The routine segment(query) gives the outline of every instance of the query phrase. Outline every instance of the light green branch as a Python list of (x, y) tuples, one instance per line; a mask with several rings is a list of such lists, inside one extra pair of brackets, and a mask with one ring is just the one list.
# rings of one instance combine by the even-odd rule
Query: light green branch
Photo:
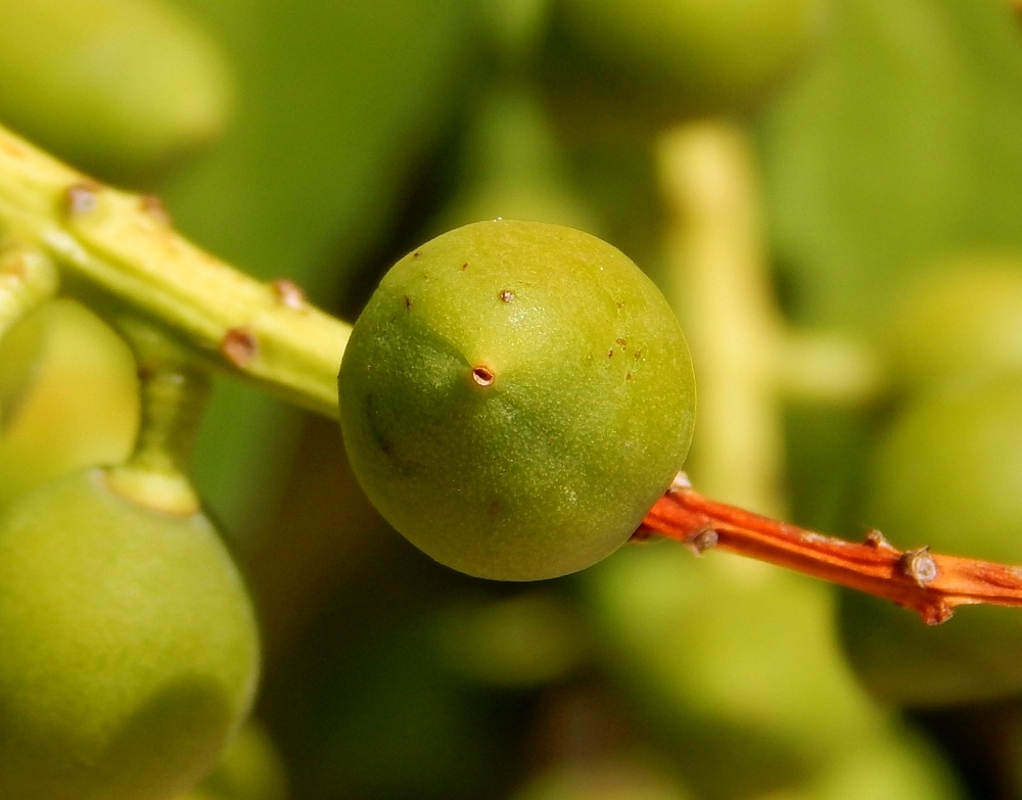
[(297, 404), (331, 417), (338, 417), (336, 377), (351, 327), (307, 304), (298, 288), (284, 280), (264, 285), (206, 253), (174, 232), (157, 201), (99, 185), (0, 127), (0, 229), (48, 253), (57, 265), (64, 290), (100, 308), (115, 324), (119, 317), (146, 317), (205, 362), (257, 384)]

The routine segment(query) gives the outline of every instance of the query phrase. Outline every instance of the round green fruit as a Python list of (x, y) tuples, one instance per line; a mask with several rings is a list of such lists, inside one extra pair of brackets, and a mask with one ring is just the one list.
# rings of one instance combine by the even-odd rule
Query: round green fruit
[[(894, 544), (905, 549), (929, 546), (933, 551), (1022, 565), (1022, 372), (999, 376), (949, 385), (919, 398), (899, 415), (881, 442), (870, 477), (865, 521), (880, 528)], [(959, 608), (952, 619), (937, 627), (922, 626), (917, 616), (887, 602), (849, 592), (842, 596), (841, 621), (845, 648), (855, 669), (875, 695), (898, 705), (937, 706), (1017, 695), (1022, 689), (1022, 610), (978, 605)]]
[(597, 562), (625, 542), (683, 465), (693, 429), (695, 392), (690, 354), (677, 320), (653, 283), (620, 251), (593, 236), (557, 225), (499, 220), (468, 225), (438, 237), (402, 259), (386, 275), (354, 327), (339, 374), (342, 432), (353, 470), (367, 495), (395, 528), (437, 561), (472, 575), (502, 580), (535, 580), (571, 573)]
[(19, 501), (0, 521), (0, 791), (5, 800), (162, 800), (184, 792), (214, 766), (251, 705), (258, 672), (258, 639), (252, 609), (240, 577), (211, 524), (202, 515), (172, 516), (144, 509), (109, 490), (103, 470), (95, 469), (50, 483)]

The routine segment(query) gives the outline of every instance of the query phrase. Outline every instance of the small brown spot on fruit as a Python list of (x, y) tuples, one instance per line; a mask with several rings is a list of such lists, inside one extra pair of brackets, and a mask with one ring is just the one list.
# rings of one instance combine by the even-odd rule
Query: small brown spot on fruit
[(89, 181), (72, 184), (66, 189), (64, 198), (65, 210), (68, 216), (78, 216), (90, 213), (98, 207), (98, 200), (99, 184)]
[(623, 338), (617, 338), (615, 341), (619, 346), (623, 348), (627, 346), (627, 341)]
[(642, 352), (641, 350), (637, 350), (634, 355), (635, 359), (637, 359), (637, 360), (642, 358)]
[(515, 296), (513, 291), (509, 289), (504, 289), (499, 292), (499, 299), (505, 303), (509, 303), (514, 300)]
[(464, 262), (461, 266), (462, 271), (467, 269), (469, 265), (468, 262)]
[(422, 254), (421, 250), (415, 250), (413, 254), (413, 258), (419, 258)]
[(404, 307), (406, 310), (410, 310), (413, 304), (412, 299), (408, 295), (404, 295), (403, 302)]
[(483, 387), (488, 387), (494, 383), (496, 376), (492, 369), (484, 365), (478, 365), (472, 371), (472, 377), (476, 384)]
[(614, 354), (613, 349), (609, 349), (611, 350), (608, 350), (607, 357), (609, 358), (613, 357)]
[(271, 282), (271, 286), (279, 302), (284, 306), (295, 309), (303, 308), (305, 301), (304, 291), (295, 283), (287, 279), (277, 279)]
[(246, 328), (236, 327), (228, 330), (221, 339), (220, 350), (223, 355), (231, 364), (240, 369), (244, 369), (255, 356), (258, 348), (258, 342), (254, 334)]

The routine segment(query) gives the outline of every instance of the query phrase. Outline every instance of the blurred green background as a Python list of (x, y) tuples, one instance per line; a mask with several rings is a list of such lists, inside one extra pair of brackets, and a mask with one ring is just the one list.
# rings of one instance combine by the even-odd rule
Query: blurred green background
[[(572, 224), (618, 245), (665, 287), (693, 340), (698, 380), (708, 377), (700, 417), (714, 416), (713, 346), (704, 346), (702, 318), (717, 320), (710, 338), (757, 327), (723, 295), (690, 293), (694, 242), (749, 240), (737, 278), (719, 278), (724, 290), (753, 284), (776, 329), (826, 331), (881, 376), (794, 396), (776, 376), (725, 386), (722, 393), (749, 397), (749, 418), (734, 421), (734, 429), (777, 430), (736, 466), (730, 483), (711, 476), (712, 435), (695, 444), (693, 479), (721, 499), (787, 513), (798, 523), (857, 538), (870, 525), (884, 528), (898, 546), (925, 544), (970, 555), (989, 529), (975, 491), (939, 512), (955, 522), (945, 542), (920, 511), (961, 477), (964, 453), (1000, 468), (997, 498), (1016, 498), (997, 514), (1000, 549), (991, 557), (1022, 563), (1022, 464), (1015, 448), (933, 455), (939, 469), (917, 469), (932, 443), (974, 435), (957, 429), (982, 412), (966, 409), (924, 428), (900, 455), (887, 432), (898, 428), (904, 408), (952, 381), (1022, 370), (1022, 23), (1008, 0), (5, 0), (0, 4), (0, 121), (105, 180), (161, 196), (179, 230), (218, 256), (267, 281), (284, 276), (302, 285), (313, 302), (352, 321), (383, 270), (425, 239), (462, 222), (504, 215)], [(772, 568), (710, 552), (700, 560), (674, 544), (632, 545), (583, 574), (535, 585), (502, 585), (466, 578), (432, 563), (383, 524), (359, 493), (333, 424), (218, 378), (194, 459), (196, 482), (248, 571), (265, 628), (266, 674), (257, 714), (262, 726), (200, 791), (237, 800), (523, 800), (1022, 798), (1022, 612), (1004, 612), (991, 622), (963, 611), (944, 641), (899, 609), (858, 608), (831, 588)], [(740, 181), (712, 183), (709, 201), (672, 185), (668, 165), (690, 131), (738, 144), (705, 169), (734, 170)], [(0, 421), (0, 504), (21, 488), (13, 475), (44, 451), (45, 422)], [(132, 427), (59, 435), (78, 463), (114, 458)], [(998, 389), (1007, 410), (975, 435), (1019, 442), (1022, 388)], [(954, 289), (918, 301), (913, 286), (950, 271), (977, 276), (979, 289)], [(4, 341), (8, 360), (27, 359), (31, 336)], [(752, 472), (765, 494), (745, 496), (736, 473)], [(807, 367), (804, 383), (820, 387), (828, 368)], [(72, 59), (70, 45), (90, 36), (89, 58)], [(59, 330), (85, 331), (92, 321), (70, 317)], [(970, 488), (994, 481), (987, 472), (969, 473)], [(703, 212), (720, 192), (722, 221)]]

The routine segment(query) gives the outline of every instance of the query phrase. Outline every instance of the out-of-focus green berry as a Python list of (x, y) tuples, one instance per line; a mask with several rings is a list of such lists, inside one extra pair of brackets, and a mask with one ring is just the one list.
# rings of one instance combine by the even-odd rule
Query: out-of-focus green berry
[[(0, 401), (5, 400), (0, 411), (0, 514), (19, 497), (57, 477), (101, 464), (121, 463), (133, 448), (139, 422), (139, 390), (136, 363), (126, 343), (94, 313), (71, 299), (60, 298), (35, 311), (0, 340)], [(6, 378), (16, 378), (5, 386)]]
[(911, 388), (937, 383), (965, 375), (978, 375), (1022, 369), (1022, 263), (1014, 260), (975, 257), (963, 260), (927, 276), (913, 286), (892, 310), (877, 342), (888, 353), (895, 376)]
[(171, 3), (157, 0), (6, 0), (0, 4), (0, 121), (77, 165), (107, 179), (137, 180), (161, 168), (187, 152), (210, 141), (223, 130), (229, 111), (231, 90), (227, 66), (215, 42)]
[[(894, 545), (904, 549), (930, 546), (934, 551), (1022, 565), (1022, 373), (1011, 373), (945, 387), (920, 397), (897, 418), (881, 443), (871, 477), (864, 521), (881, 529)], [(952, 619), (937, 627), (922, 626), (915, 614), (874, 598), (848, 592), (842, 598), (842, 628), (846, 650), (854, 667), (871, 690), (883, 699), (900, 705), (933, 706), (989, 699), (1022, 692), (1022, 614), (1016, 609), (981, 606), (959, 608)]]
[(561, 0), (555, 4), (555, 30), (561, 34), (550, 43), (549, 66), (558, 103), (571, 114), (594, 115), (604, 129), (642, 127), (641, 122), (670, 123), (695, 114), (744, 112), (761, 104), (812, 48), (824, 29), (824, 0)]
[(214, 766), (251, 706), (258, 671), (258, 639), (253, 613), (240, 577), (211, 524), (202, 515), (174, 516), (147, 510), (113, 493), (106, 485), (104, 470), (95, 469), (50, 483), (18, 502), (0, 521), (0, 783), (3, 797), (12, 800), (162, 800), (185, 791)]
[(566, 574), (596, 563), (626, 541), (684, 463), (694, 422), (695, 388), (689, 352), (680, 327), (660, 292), (621, 251), (586, 233), (550, 224), (498, 220), (468, 225), (438, 237), (405, 257), (387, 274), (356, 324), (339, 373), (341, 421), (345, 444), (357, 478), (372, 501), (394, 527), (436, 560), (472, 575), (505, 580), (533, 580)]

